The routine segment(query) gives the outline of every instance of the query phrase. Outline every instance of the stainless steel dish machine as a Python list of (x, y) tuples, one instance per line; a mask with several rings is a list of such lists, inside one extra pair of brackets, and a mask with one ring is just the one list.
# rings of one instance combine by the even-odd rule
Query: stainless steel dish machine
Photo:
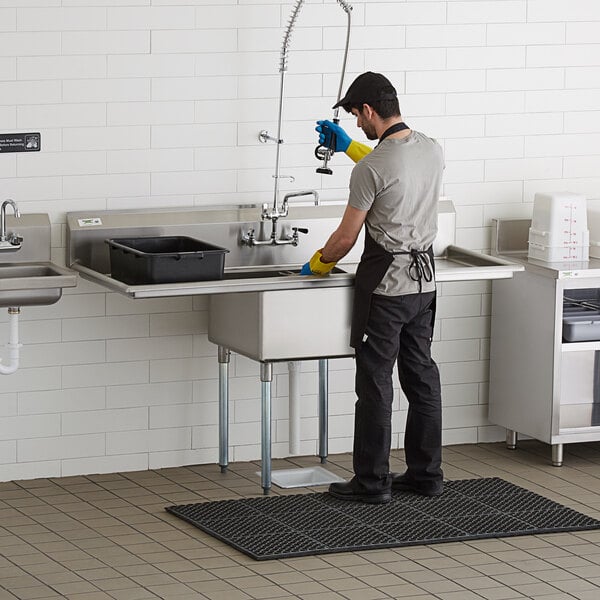
[[(272, 363), (285, 360), (317, 359), (319, 363), (319, 455), (323, 463), (327, 456), (327, 416), (328, 358), (353, 355), (349, 345), (349, 332), (354, 273), (362, 251), (362, 240), (339, 264), (339, 270), (326, 277), (305, 277), (298, 274), (299, 268), (327, 239), (339, 222), (346, 205), (340, 203), (320, 206), (290, 206), (289, 215), (280, 221), (281, 235), (288, 237), (294, 227), (309, 230), (300, 236), (298, 244), (248, 246), (242, 240), (251, 228), (263, 239), (269, 235), (267, 224), (258, 220), (261, 210), (254, 206), (234, 207), (105, 211), (69, 213), (67, 217), (67, 264), (87, 279), (133, 299), (190, 295), (209, 295), (209, 339), (218, 345), (219, 377), (219, 464), (224, 472), (228, 464), (228, 408), (229, 404), (228, 367), (232, 350), (260, 362), (261, 381), (261, 484), (266, 494), (271, 486), (271, 397)], [(162, 236), (185, 235), (227, 248), (224, 279), (214, 281), (129, 285), (111, 277), (107, 239), (118, 237)], [(507, 278), (524, 268), (505, 259), (488, 256), (454, 246), (454, 207), (450, 201), (442, 200), (439, 207), (439, 233), (433, 248), (438, 282)], [(335, 306), (336, 310), (330, 312), (325, 326), (310, 319), (312, 312), (325, 306)]]

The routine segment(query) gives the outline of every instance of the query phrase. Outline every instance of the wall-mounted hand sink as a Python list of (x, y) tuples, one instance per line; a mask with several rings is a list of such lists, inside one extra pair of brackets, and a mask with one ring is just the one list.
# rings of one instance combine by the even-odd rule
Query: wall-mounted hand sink
[(73, 287), (77, 285), (77, 274), (70, 270), (50, 262), (25, 262), (21, 263), (0, 263), (0, 307), (11, 307), (53, 304), (59, 300), (65, 287)]

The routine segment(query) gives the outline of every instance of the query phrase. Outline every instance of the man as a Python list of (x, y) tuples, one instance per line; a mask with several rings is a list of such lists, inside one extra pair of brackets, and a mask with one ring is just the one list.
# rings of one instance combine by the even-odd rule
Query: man
[[(365, 248), (356, 274), (351, 339), (356, 358), (356, 395), (353, 464), (355, 475), (351, 481), (331, 484), (329, 492), (338, 499), (371, 503), (390, 502), (392, 489), (405, 490), (428, 496), (439, 496), (443, 490), (443, 475), (441, 467), (441, 400), (439, 374), (431, 352), (436, 297), (432, 245), (437, 232), (437, 207), (444, 164), (442, 149), (436, 141), (410, 128), (403, 122), (395, 89), (387, 78), (377, 73), (365, 72), (351, 84), (344, 98), (333, 107), (341, 106), (356, 117), (358, 125), (370, 140), (380, 139), (374, 150), (350, 139), (341, 127), (328, 121), (319, 121), (320, 143), (328, 143), (333, 133), (336, 150), (345, 152), (357, 162), (350, 179), (348, 204), (340, 224), (325, 244), (302, 269), (303, 274), (325, 275), (352, 247), (365, 224)], [(392, 372), (396, 361), (401, 385), (409, 404), (404, 442), (407, 469), (404, 474), (390, 474), (389, 461), (393, 393)]]

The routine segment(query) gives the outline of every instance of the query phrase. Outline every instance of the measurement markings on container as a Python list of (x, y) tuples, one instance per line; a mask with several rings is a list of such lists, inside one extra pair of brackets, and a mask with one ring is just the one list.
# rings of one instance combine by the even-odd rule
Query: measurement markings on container
[(37, 133), (16, 133), (0, 134), (0, 153), (23, 152), (36, 152), (41, 150), (41, 135), (38, 131)]

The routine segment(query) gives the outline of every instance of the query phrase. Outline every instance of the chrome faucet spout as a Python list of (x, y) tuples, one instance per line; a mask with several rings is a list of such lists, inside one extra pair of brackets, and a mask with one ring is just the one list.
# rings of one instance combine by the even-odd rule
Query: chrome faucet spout
[(17, 218), (20, 218), (20, 212), (15, 202), (11, 199), (6, 199), (2, 204), (0, 210), (0, 242), (4, 242), (7, 241), (6, 226), (6, 210), (8, 206), (12, 207), (14, 214)]
[(291, 198), (307, 196), (313, 196), (315, 206), (319, 206), (319, 196), (317, 190), (301, 190), (303, 191), (292, 192), (285, 194), (283, 201), (283, 207), (284, 216), (288, 215), (289, 205), (288, 200)]

